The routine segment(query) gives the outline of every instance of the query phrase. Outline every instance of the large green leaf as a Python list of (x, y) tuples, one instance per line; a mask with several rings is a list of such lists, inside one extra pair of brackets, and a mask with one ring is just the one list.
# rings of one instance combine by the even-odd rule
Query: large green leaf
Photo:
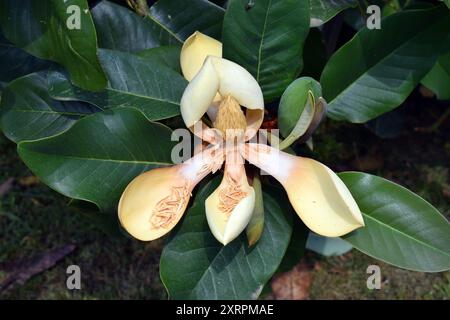
[(362, 212), (366, 227), (360, 228), (343, 238), (348, 241), (357, 249), (373, 257), (402, 268), (418, 271), (429, 272), (437, 272), (450, 269), (450, 223), (433, 206), (415, 194), (401, 186), (379, 177), (363, 173), (353, 172), (346, 172), (339, 175), (351, 192)]
[[(171, 130), (161, 124), (149, 122), (138, 110), (123, 108), (121, 109), (104, 111), (84, 118), (75, 123), (69, 130), (53, 137), (31, 142), (21, 142), (18, 146), (18, 153), (29, 168), (46, 184), (57, 191), (69, 197), (81, 200), (86, 200), (97, 204), (101, 210), (105, 211), (115, 208), (122, 192), (130, 181), (142, 172), (163, 165), (171, 164), (171, 150), (174, 144), (171, 140)], [(155, 136), (158, 142), (155, 144)]]
[(309, 30), (309, 0), (261, 0), (255, 1), (253, 6), (247, 7), (248, 0), (231, 0), (228, 4), (224, 20), (222, 39), (223, 39), (223, 57), (238, 63), (249, 71), (261, 85), (265, 100), (269, 101), (279, 97), (284, 90), (296, 77), (302, 69), (302, 49)]
[[(105, 48), (129, 51), (135, 51), (164, 45), (181, 44), (195, 31), (200, 31), (220, 40), (222, 24), (224, 13), (224, 9), (208, 1), (204, 0), (176, 1), (178, 0), (159, 0), (150, 8), (147, 16), (143, 18), (127, 9), (111, 3), (107, 1), (102, 1), (93, 11), (96, 25), (99, 29), (100, 46)], [(124, 32), (124, 28), (129, 32)]]
[(182, 42), (196, 31), (199, 31), (220, 40), (224, 13), (224, 9), (206, 0), (191, 0), (187, 1), (169, 0), (158, 0), (150, 9), (150, 13), (148, 18), (170, 31), (172, 35)]
[(34, 73), (12, 81), (8, 84), (3, 91), (0, 106), (0, 121), (4, 134), (10, 139), (16, 142), (24, 140), (32, 140), (47, 137), (64, 131), (70, 127), (81, 117), (102, 110), (96, 107), (92, 106), (85, 103), (73, 101), (70, 102), (58, 101), (51, 98), (48, 93), (47, 82), (45, 76), (40, 73)]
[(317, 27), (323, 24), (328, 21), (340, 12), (348, 8), (355, 7), (358, 5), (358, 0), (310, 0), (310, 4), (311, 12), (310, 14), (311, 18), (311, 27)]
[(257, 299), (264, 285), (276, 270), (282, 259), (290, 239), (292, 230), (290, 218), (284, 215), (283, 211), (288, 211), (281, 202), (276, 202), (274, 196), (264, 193), (265, 221), (264, 230), (258, 242), (249, 249), (245, 233), (229, 244), (225, 246), (216, 241), (209, 229), (205, 215), (204, 202), (217, 186), (220, 181), (220, 176), (203, 188), (197, 195), (194, 203), (187, 213), (180, 227), (165, 247), (161, 256), (160, 267), (161, 278), (165, 285), (171, 298), (176, 299)]
[(25, 52), (25, 51), (10, 44), (4, 43), (0, 43), (0, 81), (8, 82), (14, 79), (31, 73), (49, 68), (52, 64), (52, 62), (45, 60), (39, 59)]
[[(29, 0), (18, 1), (12, 0), (1, 0), (0, 5), (0, 22), (5, 36), (12, 42), (26, 51), (40, 58), (54, 61), (60, 63), (69, 71), (72, 81), (81, 88), (92, 90), (100, 90), (106, 86), (106, 78), (97, 59), (97, 43), (95, 30), (86, 0), (70, 0), (66, 1), (56, 0), (37, 1)], [(72, 15), (67, 11), (72, 4), (80, 9), (80, 29), (68, 29), (66, 22)]]
[(137, 15), (135, 12), (123, 6), (107, 1), (102, 1), (92, 9), (92, 14), (97, 32), (99, 47), (109, 49), (133, 52), (149, 48), (172, 44), (180, 44), (180, 40), (157, 21)]
[(446, 35), (450, 32), (450, 12), (439, 5), (438, 8), (422, 10), (409, 10), (394, 14), (382, 19), (380, 30), (370, 30), (365, 28), (358, 32), (354, 38), (336, 52), (329, 60), (323, 72), (321, 79), (324, 96), (329, 103), (328, 115), (332, 118), (338, 120), (345, 120), (356, 123), (363, 123), (393, 109), (401, 104), (425, 75), (433, 66), (439, 54)]
[(49, 75), (50, 94), (57, 99), (78, 100), (89, 102), (103, 109), (122, 107), (135, 107), (142, 111), (149, 120), (158, 120), (175, 116), (180, 114), (179, 102), (187, 82), (180, 74), (161, 64), (158, 59), (140, 57), (131, 53), (103, 49), (99, 50), (101, 63), (109, 79), (108, 87), (100, 92), (89, 92), (73, 86), (61, 72), (54, 72)]
[(178, 73), (181, 74), (180, 58), (181, 48), (177, 46), (162, 46), (160, 47), (147, 49), (134, 53), (144, 59), (153, 61), (158, 64), (166, 66), (172, 69)]

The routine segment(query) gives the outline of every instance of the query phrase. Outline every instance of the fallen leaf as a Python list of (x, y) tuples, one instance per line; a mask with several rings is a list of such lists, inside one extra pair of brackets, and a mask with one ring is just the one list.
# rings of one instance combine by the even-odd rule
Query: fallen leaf
[(11, 262), (3, 264), (0, 268), (7, 273), (6, 279), (3, 280), (0, 284), (0, 292), (5, 291), (15, 285), (22, 285), (33, 276), (42, 272), (54, 266), (59, 261), (74, 251), (76, 247), (72, 243), (59, 248), (53, 249), (37, 255), (29, 259)]
[(287, 272), (275, 276), (271, 283), (272, 290), (274, 299), (279, 300), (305, 300), (309, 298), (309, 291), (311, 284), (311, 267), (306, 263), (302, 261), (298, 264), (291, 270)]

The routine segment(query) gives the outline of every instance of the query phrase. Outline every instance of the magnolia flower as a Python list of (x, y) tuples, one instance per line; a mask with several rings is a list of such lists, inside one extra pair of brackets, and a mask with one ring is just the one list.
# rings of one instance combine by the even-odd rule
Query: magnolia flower
[[(224, 165), (224, 175), (221, 184), (205, 201), (206, 217), (211, 230), (216, 239), (225, 245), (232, 241), (245, 229), (251, 218), (255, 205), (255, 191), (248, 181), (244, 164), (244, 159), (275, 177), (283, 186), (295, 211), (309, 228), (319, 234), (330, 237), (341, 236), (365, 224), (355, 201), (347, 188), (337, 175), (324, 165), (314, 160), (291, 155), (266, 145), (248, 142), (257, 132), (263, 121), (264, 111), (263, 94), (257, 82), (250, 73), (236, 63), (222, 58), (222, 44), (216, 40), (197, 32), (186, 40), (182, 48), (180, 61), (183, 74), (189, 82), (181, 99), (181, 114), (186, 125), (209, 146), (200, 150), (189, 160), (181, 164), (151, 170), (138, 176), (127, 186), (120, 200), (118, 211), (121, 224), (134, 237), (146, 241), (158, 238), (169, 232), (180, 220), (187, 206), (193, 189), (207, 174), (216, 172)], [(213, 127), (207, 126), (202, 120), (206, 113), (210, 119)]]

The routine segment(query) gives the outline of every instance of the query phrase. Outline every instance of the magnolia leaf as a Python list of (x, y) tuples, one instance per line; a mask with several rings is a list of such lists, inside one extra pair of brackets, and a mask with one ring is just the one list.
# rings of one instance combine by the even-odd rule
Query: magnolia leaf
[(131, 10), (125, 7), (109, 1), (102, 1), (92, 9), (92, 14), (98, 36), (98, 45), (102, 48), (123, 51), (133, 52), (165, 45), (179, 45), (181, 41), (162, 25), (157, 21), (140, 16)]
[(29, 54), (22, 49), (7, 43), (0, 43), (0, 81), (8, 82), (22, 76), (35, 72), (47, 69), (54, 64), (50, 61), (39, 59)]
[(8, 138), (15, 142), (26, 140), (33, 140), (51, 136), (62, 132), (68, 129), (81, 117), (100, 111), (101, 109), (83, 102), (73, 101), (57, 101), (49, 96), (46, 77), (41, 73), (33, 73), (10, 82), (5, 88), (2, 94), (2, 98), (0, 104), (0, 123), (4, 133)]
[(54, 61), (60, 63), (68, 70), (72, 80), (77, 86), (89, 90), (99, 90), (105, 87), (107, 81), (97, 57), (97, 42), (95, 29), (86, 0), (78, 0), (62, 1), (58, 0), (40, 1), (25, 0), (21, 1), (9, 0), (0, 1), (0, 21), (3, 32), (6, 38), (29, 53), (40, 58)]
[(377, 176), (356, 172), (345, 172), (338, 175), (347, 186), (355, 199), (363, 215), (365, 227), (360, 228), (342, 238), (351, 243), (355, 248), (375, 258), (399, 267), (420, 272), (438, 272), (450, 269), (450, 223), (433, 206), (417, 195), (401, 186)]
[(155, 48), (147, 49), (134, 53), (138, 56), (147, 60), (150, 60), (156, 63), (170, 68), (180, 74), (181, 74), (180, 57), (181, 48), (177, 46), (162, 46)]
[[(171, 130), (167, 127), (157, 123), (149, 122), (138, 110), (127, 108), (105, 111), (82, 118), (78, 121), (68, 130), (58, 135), (33, 142), (22, 142), (18, 144), (18, 152), (23, 161), (40, 180), (55, 190), (69, 197), (94, 203), (103, 211), (114, 212), (121, 194), (129, 182), (139, 174), (150, 169), (171, 164), (171, 151), (174, 145), (171, 139)], [(153, 137), (158, 137), (158, 143), (154, 143)]]
[(171, 33), (178, 41), (183, 42), (192, 34), (197, 30), (212, 37), (217, 39), (221, 39), (222, 24), (224, 16), (224, 9), (206, 0), (191, 0), (187, 1), (169, 0), (159, 0), (150, 8), (150, 12), (148, 18), (160, 25)]
[(102, 92), (89, 92), (76, 87), (70, 84), (65, 75), (59, 72), (54, 72), (49, 75), (50, 94), (55, 98), (61, 100), (79, 100), (91, 103), (103, 109), (122, 107), (133, 107), (141, 110), (149, 120), (158, 120), (172, 117), (180, 114), (179, 103), (187, 82), (180, 74), (160, 63), (160, 60), (149, 56), (140, 57), (134, 54), (123, 52), (101, 49), (100, 54), (102, 65), (109, 79), (108, 87)]
[(311, 15), (310, 20), (310, 27), (318, 27), (330, 20), (332, 18), (340, 12), (348, 8), (356, 7), (358, 4), (358, 0), (332, 0), (334, 1), (326, 0), (310, 0)]
[(433, 66), (450, 31), (450, 11), (440, 6), (436, 8), (421, 10), (407, 10), (394, 14), (382, 19), (380, 30), (371, 30), (364, 28), (357, 33), (352, 39), (338, 50), (330, 59), (325, 67), (321, 77), (321, 83), (324, 95), (329, 104), (328, 116), (336, 120), (344, 120), (356, 123), (363, 123), (395, 108), (401, 104)]
[(98, 33), (99, 47), (109, 49), (133, 52), (156, 47), (170, 45), (181, 45), (193, 32), (198, 31), (216, 38), (220, 40), (224, 9), (206, 0), (191, 0), (187, 1), (167, 0), (159, 0), (150, 8), (144, 18), (123, 6), (104, 0), (95, 6), (92, 11), (94, 22)]
[(288, 1), (278, 0), (261, 0), (255, 1), (253, 6), (247, 10), (248, 0), (234, 0), (229, 2), (225, 15), (222, 36), (224, 58), (232, 60), (247, 69), (255, 78), (261, 86), (266, 103), (279, 97), (289, 84), (297, 77), (303, 67), (302, 56), (303, 46), (309, 30), (309, 0)]

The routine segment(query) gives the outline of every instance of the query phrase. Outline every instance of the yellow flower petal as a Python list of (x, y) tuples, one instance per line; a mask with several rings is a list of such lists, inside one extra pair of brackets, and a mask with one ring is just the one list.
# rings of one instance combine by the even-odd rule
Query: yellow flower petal
[(349, 190), (336, 174), (324, 165), (312, 159), (294, 156), (268, 146), (257, 144), (247, 144), (243, 150), (244, 157), (250, 162), (275, 177), (283, 186), (287, 192), (291, 203), (297, 213), (306, 225), (313, 231), (321, 235), (329, 237), (335, 237), (344, 235), (359, 227), (364, 226), (363, 218), (359, 209)]
[(209, 196), (205, 202), (206, 215), (208, 223), (213, 234), (219, 242), (225, 245), (229, 243), (233, 240), (245, 229), (251, 218), (254, 209), (255, 201), (255, 193), (253, 187), (249, 186), (243, 163), (230, 164), (226, 161), (224, 177), (219, 187)]
[(233, 97), (242, 106), (248, 109), (257, 109), (264, 110), (264, 101), (261, 89), (255, 78), (245, 69), (239, 65), (231, 61), (224, 59), (214, 57), (210, 57), (216, 71), (219, 79), (219, 92), (222, 97), (229, 95)]
[(119, 219), (123, 227), (134, 237), (140, 240), (147, 241), (156, 239), (168, 233), (178, 222), (181, 218), (185, 210), (190, 198), (192, 190), (199, 181), (210, 172), (218, 169), (223, 161), (223, 156), (220, 150), (214, 150), (211, 147), (198, 154), (183, 164), (162, 168), (153, 169), (138, 176), (129, 184), (123, 193), (119, 203), (118, 210)]
[(181, 99), (180, 105), (182, 118), (188, 128), (192, 127), (206, 112), (213, 101), (219, 88), (219, 79), (215, 69), (210, 59), (207, 59), (198, 73), (191, 81), (186, 88)]
[(222, 57), (222, 43), (200, 32), (197, 31), (189, 37), (183, 44), (180, 56), (180, 61), (182, 72), (185, 78), (190, 82), (198, 72), (202, 66), (207, 56), (211, 56)]
[(201, 69), (188, 85), (185, 90), (181, 99), (181, 113), (186, 126), (190, 128), (202, 117), (217, 98), (216, 94), (218, 91), (221, 97), (231, 96), (242, 106), (248, 109), (247, 121), (249, 121), (252, 128), (259, 127), (262, 122), (262, 118), (264, 107), (264, 102), (262, 92), (257, 82), (249, 72), (242, 67), (235, 63), (225, 59), (209, 56), (205, 61)]

